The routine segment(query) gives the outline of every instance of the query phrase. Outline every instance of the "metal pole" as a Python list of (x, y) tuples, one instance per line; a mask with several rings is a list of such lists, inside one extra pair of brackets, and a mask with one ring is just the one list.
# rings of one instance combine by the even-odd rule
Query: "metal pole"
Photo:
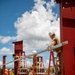
[[(24, 59), (25, 58), (30, 58), (28, 57), (33, 56), (44, 52), (53, 50), (54, 49), (62, 47), (64, 45), (68, 44), (68, 41), (64, 41), (66, 42), (63, 42), (57, 45), (53, 46), (49, 46), (44, 50), (41, 51), (37, 53), (31, 54), (24, 57), (21, 57), (15, 60), (9, 62), (5, 64), (2, 65), (7, 65), (13, 62)], [(0, 66), (2, 66), (1, 64)]]

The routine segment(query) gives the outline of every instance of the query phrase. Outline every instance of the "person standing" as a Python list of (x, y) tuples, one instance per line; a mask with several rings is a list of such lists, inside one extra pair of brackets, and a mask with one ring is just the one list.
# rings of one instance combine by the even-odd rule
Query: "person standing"
[(10, 75), (14, 75), (14, 69), (12, 69), (12, 74)]

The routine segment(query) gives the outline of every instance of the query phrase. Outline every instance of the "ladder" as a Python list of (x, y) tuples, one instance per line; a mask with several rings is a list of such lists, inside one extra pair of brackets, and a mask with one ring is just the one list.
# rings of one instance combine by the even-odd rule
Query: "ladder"
[[(27, 61), (26, 61), (26, 58), (23, 59), (21, 60), (22, 64), (21, 63), (22, 67), (20, 67), (18, 68), (18, 73), (19, 75), (27, 75), (26, 73), (27, 73)], [(26, 56), (25, 52), (22, 53), (22, 57), (25, 57)], [(23, 65), (22, 64), (23, 64)]]
[(43, 57), (41, 56), (38, 56), (34, 57), (34, 75), (45, 75), (44, 69), (45, 71), (44, 64)]
[(54, 56), (54, 52), (52, 50), (50, 53), (49, 63), (48, 68), (48, 75), (50, 75), (50, 69), (51, 61), (53, 61), (54, 71), (55, 74), (56, 72), (56, 68)]

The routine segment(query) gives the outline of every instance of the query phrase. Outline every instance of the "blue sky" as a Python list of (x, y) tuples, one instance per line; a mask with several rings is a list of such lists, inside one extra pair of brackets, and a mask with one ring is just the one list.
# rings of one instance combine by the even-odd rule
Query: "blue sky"
[[(59, 35), (60, 35), (59, 30), (60, 32), (59, 26), (60, 28), (59, 23), (59, 7), (54, 1), (54, 0), (26, 0), (0, 0), (0, 27), (1, 25), (0, 30), (0, 65), (2, 62), (2, 57), (3, 55), (7, 55), (7, 62), (8, 62), (12, 60), (13, 60), (12, 56), (14, 49), (13, 44), (12, 46), (12, 42), (19, 40), (23, 40), (24, 42), (24, 46), (23, 50), (27, 52), (26, 53), (27, 55), (31, 53), (33, 53), (33, 51), (37, 51), (37, 52), (44, 49), (50, 44), (51, 40), (48, 35), (49, 32), (51, 31), (55, 31), (55, 34), (56, 32), (58, 38), (60, 38)], [(44, 58), (45, 64), (47, 64), (49, 59), (49, 52), (45, 52), (47, 53), (42, 54)], [(33, 62), (28, 59), (27, 58), (28, 63)]]
[(33, 0), (26, 0), (28, 1), (22, 0), (5, 0), (7, 1), (3, 0), (0, 0), (0, 27), (1, 25), (0, 30), (1, 30), (0, 34), (4, 36), (9, 36), (7, 35), (11, 36), (15, 36), (16, 34), (16, 29), (14, 27), (14, 22), (18, 19), (16, 18), (21, 17), (24, 12), (27, 11), (31, 10), (33, 6), (34, 5)]

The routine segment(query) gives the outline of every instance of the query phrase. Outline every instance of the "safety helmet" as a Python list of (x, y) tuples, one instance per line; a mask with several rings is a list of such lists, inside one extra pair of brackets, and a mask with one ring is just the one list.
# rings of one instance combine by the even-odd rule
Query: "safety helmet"
[(49, 32), (49, 36), (55, 35), (55, 33), (53, 32)]

